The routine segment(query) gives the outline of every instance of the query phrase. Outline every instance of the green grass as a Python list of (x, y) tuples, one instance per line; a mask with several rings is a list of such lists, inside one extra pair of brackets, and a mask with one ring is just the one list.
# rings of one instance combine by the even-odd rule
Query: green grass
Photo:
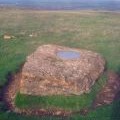
[(73, 118), (70, 119), (79, 120), (119, 120), (120, 118), (120, 101), (116, 101), (118, 102), (115, 102), (110, 105), (106, 105), (102, 107), (98, 108), (94, 111), (90, 112), (88, 115), (84, 116), (76, 115), (71, 117)]
[[(61, 45), (78, 48), (82, 48), (98, 52), (105, 58), (107, 63), (106, 67), (110, 70), (117, 71), (115, 72), (120, 72), (120, 17), (120, 13), (110, 12), (104, 12), (82, 11), (67, 11), (69, 12), (63, 11), (54, 12), (44, 11), (20, 10), (16, 9), (16, 10), (12, 9), (8, 10), (9, 9), (1, 9), (0, 12), (0, 87), (4, 86), (7, 81), (7, 77), (6, 77), (8, 73), (14, 73), (18, 70), (20, 65), (25, 62), (26, 56), (33, 52), (38, 46), (45, 44), (54, 44)], [(67, 97), (61, 96), (55, 96), (39, 97), (29, 96), (18, 94), (16, 98), (16, 105), (21, 108), (26, 107), (32, 107), (41, 106), (46, 108), (53, 107), (61, 107), (61, 108), (74, 110), (89, 106), (97, 93), (106, 81), (104, 75), (95, 85), (92, 89), (91, 93), (80, 96)], [(113, 117), (111, 117), (113, 110), (120, 111), (120, 109), (115, 107), (114, 103), (113, 105), (107, 106), (101, 108), (96, 111), (92, 112), (86, 117), (80, 116), (72, 116), (71, 120), (72, 119), (84, 119), (88, 120), (92, 117), (96, 117), (95, 120), (108, 120), (106, 119), (112, 120)], [(4, 120), (13, 119), (23, 120), (32, 119), (36, 120), (41, 118), (33, 117), (27, 117), (18, 115), (11, 113), (5, 113), (3, 110), (3, 104), (1, 108), (2, 112), (0, 114), (0, 119)], [(16, 37), (9, 40), (3, 40), (3, 35), (7, 33)], [(36, 37), (32, 37), (28, 36), (32, 33), (36, 33), (37, 35)], [(100, 119), (101, 115), (103, 117)]]

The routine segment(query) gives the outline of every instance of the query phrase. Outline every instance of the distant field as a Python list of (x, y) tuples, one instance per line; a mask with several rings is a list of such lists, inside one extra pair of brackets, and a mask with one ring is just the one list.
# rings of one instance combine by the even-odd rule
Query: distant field
[[(106, 12), (84, 11), (50, 11), (52, 12), (46, 11), (39, 11), (12, 9), (0, 9), (0, 85), (1, 87), (5, 85), (7, 81), (7, 77), (8, 73), (14, 73), (18, 70), (20, 65), (25, 62), (26, 56), (32, 52), (39, 46), (45, 44), (54, 44), (61, 45), (78, 48), (82, 48), (98, 52), (105, 58), (107, 63), (106, 68), (120, 73), (120, 12)], [(71, 97), (69, 98), (61, 96), (55, 96), (44, 98), (29, 96), (18, 94), (16, 98), (16, 103), (18, 107), (31, 107), (36, 106), (51, 107), (61, 107), (65, 109), (75, 110), (84, 107), (89, 106), (97, 93), (104, 84), (106, 80), (106, 76), (102, 76), (93, 88), (90, 94), (79, 96)], [(72, 116), (73, 119), (84, 119), (88, 120), (94, 118), (97, 120), (116, 120), (118, 117), (115, 111), (120, 112), (119, 106), (119, 102), (113, 104), (109, 106), (105, 106), (101, 108), (94, 112), (92, 112), (85, 117), (81, 116)], [(18, 118), (18, 120), (33, 119), (37, 120), (40, 118), (34, 117), (26, 117), (15, 115), (17, 114), (1, 112), (0, 115), (0, 120), (6, 119), (5, 120), (14, 119)], [(14, 36), (13, 38), (8, 40), (3, 39), (4, 35)], [(2, 102), (0, 107), (3, 108)], [(42, 100), (44, 101), (42, 104)]]

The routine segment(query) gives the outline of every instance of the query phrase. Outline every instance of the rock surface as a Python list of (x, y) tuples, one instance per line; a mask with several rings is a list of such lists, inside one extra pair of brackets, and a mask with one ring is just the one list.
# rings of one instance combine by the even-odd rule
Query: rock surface
[[(105, 62), (103, 58), (97, 53), (96, 53), (90, 51), (79, 49), (75, 49), (61, 46), (53, 45), (44, 45), (39, 47), (36, 51), (29, 56), (28, 56), (26, 61), (22, 69), (21, 77), (20, 92), (20, 93), (24, 94), (33, 95), (39, 95), (43, 96), (48, 95), (80, 95), (83, 93), (88, 93), (95, 82), (104, 70)], [(77, 56), (78, 57), (74, 56), (67, 57), (58, 55), (59, 52), (64, 52), (66, 51), (76, 53), (79, 55)]]
[(9, 40), (15, 38), (15, 36), (11, 35), (4, 34), (6, 35), (3, 36), (4, 40)]

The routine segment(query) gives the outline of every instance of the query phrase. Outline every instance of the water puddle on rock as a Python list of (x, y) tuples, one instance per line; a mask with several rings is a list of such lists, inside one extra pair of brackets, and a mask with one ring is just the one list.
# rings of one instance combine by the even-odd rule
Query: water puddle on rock
[(58, 52), (57, 53), (57, 57), (59, 57), (59, 58), (68, 60), (71, 59), (75, 59), (80, 58), (80, 53), (75, 51), (60, 51)]

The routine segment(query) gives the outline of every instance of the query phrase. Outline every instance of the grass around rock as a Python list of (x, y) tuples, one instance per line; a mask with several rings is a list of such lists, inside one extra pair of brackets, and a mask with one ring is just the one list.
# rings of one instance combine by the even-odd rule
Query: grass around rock
[[(53, 11), (49, 12), (50, 11), (39, 11), (12, 9), (10, 10), (4, 9), (0, 11), (0, 87), (4, 86), (7, 82), (7, 77), (6, 77), (8, 73), (15, 73), (19, 68), (21, 64), (25, 62), (26, 56), (33, 52), (38, 46), (45, 44), (54, 44), (66, 46), (70, 47), (81, 48), (91, 50), (100, 53), (105, 59), (107, 63), (107, 69), (115, 71), (119, 73), (120, 71), (120, 12), (106, 12), (84, 11), (56, 11), (58, 12)], [(93, 99), (97, 93), (104, 84), (106, 79), (104, 75), (94, 86), (90, 94), (86, 94), (81, 96), (75, 96), (71, 97), (57, 96), (37, 97), (24, 95), (18, 93), (15, 101), (17, 106), (22, 108), (27, 107), (33, 107), (42, 106), (46, 108), (53, 107), (60, 107), (65, 109), (69, 109), (73, 110), (85, 107), (90, 105)], [(120, 111), (120, 110), (117, 106), (119, 102), (114, 104), (100, 108), (97, 110), (92, 112), (85, 117), (79, 116), (72, 116), (73, 119), (83, 119), (89, 120), (89, 118), (94, 118), (98, 120), (116, 120), (112, 118), (119, 117), (115, 114), (114, 110)], [(9, 120), (9, 118), (14, 119), (18, 118), (18, 120), (30, 119), (34, 119), (36, 120), (40, 118), (34, 117), (27, 117), (21, 116), (11, 113), (7, 113), (1, 112), (0, 119)], [(16, 37), (9, 40), (4, 40), (3, 37), (7, 33)]]
[(93, 101), (94, 100), (97, 93), (104, 84), (105, 80), (106, 82), (106, 78), (107, 77), (103, 76), (102, 77), (93, 87), (93, 88), (89, 94), (85, 94), (78, 96), (75, 95), (69, 96), (56, 95), (52, 96), (36, 96), (26, 95), (18, 93), (15, 100), (15, 105), (16, 103), (17, 107), (22, 108), (45, 108), (49, 109), (54, 108), (61, 108), (67, 110), (79, 110), (86, 107), (91, 107), (91, 105)]

